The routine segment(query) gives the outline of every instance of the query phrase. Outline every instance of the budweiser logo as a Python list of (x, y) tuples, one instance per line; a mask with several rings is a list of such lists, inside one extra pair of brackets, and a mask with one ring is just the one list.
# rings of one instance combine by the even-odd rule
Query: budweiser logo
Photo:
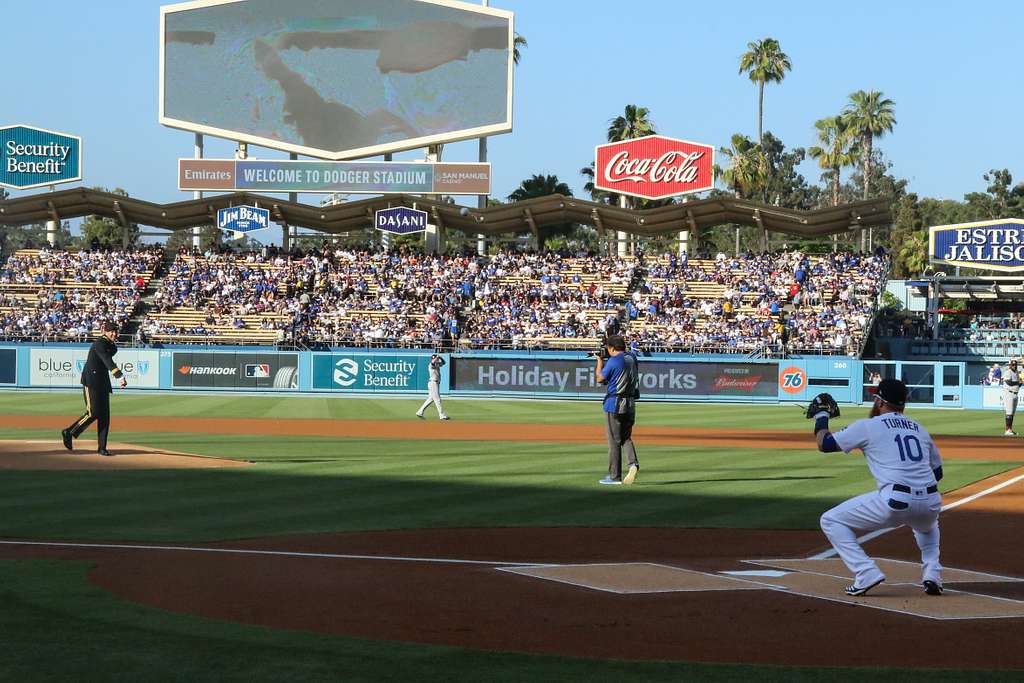
[(662, 183), (694, 183), (698, 178), (699, 169), (693, 164), (704, 156), (704, 151), (696, 151), (686, 154), (674, 151), (667, 152), (655, 159), (631, 158), (627, 150), (623, 150), (611, 157), (604, 170), (604, 181), (611, 183), (618, 183), (626, 181)]
[(715, 380), (714, 385), (717, 390), (735, 390), (751, 392), (755, 389), (761, 378), (758, 374), (758, 376), (741, 377), (734, 377), (718, 376)]

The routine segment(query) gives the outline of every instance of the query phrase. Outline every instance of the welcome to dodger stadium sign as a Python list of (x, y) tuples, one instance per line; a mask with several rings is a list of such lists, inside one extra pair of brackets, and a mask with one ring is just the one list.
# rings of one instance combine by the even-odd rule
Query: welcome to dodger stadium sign
[(930, 227), (929, 256), (932, 263), (936, 263), (987, 270), (1024, 271), (1024, 219), (1000, 219), (987, 221)]

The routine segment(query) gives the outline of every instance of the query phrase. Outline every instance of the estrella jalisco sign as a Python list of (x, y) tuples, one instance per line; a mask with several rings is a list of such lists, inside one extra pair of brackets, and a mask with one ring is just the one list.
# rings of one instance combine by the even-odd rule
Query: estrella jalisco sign
[(270, 228), (270, 210), (246, 205), (218, 209), (217, 216), (217, 225), (219, 229), (240, 233), (247, 233)]
[(974, 268), (985, 270), (1024, 271), (1024, 220), (1011, 218), (929, 227), (929, 256), (932, 263)]
[(428, 216), (426, 211), (419, 210), (406, 207), (394, 207), (386, 209), (377, 210), (375, 214), (375, 226), (377, 230), (394, 234), (409, 234), (427, 230)]
[(28, 189), (82, 180), (82, 143), (80, 137), (72, 135), (24, 125), (0, 126), (0, 185), (17, 189)]

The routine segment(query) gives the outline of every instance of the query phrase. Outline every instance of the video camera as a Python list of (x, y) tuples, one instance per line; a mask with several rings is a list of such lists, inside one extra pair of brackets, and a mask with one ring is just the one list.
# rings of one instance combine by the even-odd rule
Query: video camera
[(607, 343), (608, 339), (607, 336), (603, 336), (597, 349), (587, 352), (588, 357), (599, 358), (603, 360), (609, 360), (610, 355), (607, 349), (608, 344)]

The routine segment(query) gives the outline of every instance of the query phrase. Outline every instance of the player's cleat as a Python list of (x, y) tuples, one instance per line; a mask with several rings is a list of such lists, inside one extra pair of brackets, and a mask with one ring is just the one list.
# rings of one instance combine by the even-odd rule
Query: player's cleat
[(1004, 432), (1004, 436), (1015, 436), (1018, 434), (1015, 432), (1011, 429), (1008, 429)]
[(452, 419), (448, 416), (446, 415), (440, 417), (440, 420), (448, 420)]
[(620, 479), (607, 476), (605, 478), (601, 479), (598, 483), (602, 485), (622, 485), (623, 482)]
[(622, 480), (622, 485), (631, 485), (635, 480), (639, 470), (639, 465), (630, 465), (627, 473)]
[(943, 587), (938, 582), (930, 580), (925, 580), (923, 583), (924, 590), (927, 595), (937, 596), (943, 594)]
[(61, 433), (63, 445), (69, 451), (73, 450), (73, 438), (71, 433), (69, 429), (64, 429)]
[(883, 577), (868, 585), (861, 587), (855, 585), (851, 585), (845, 588), (845, 593), (850, 596), (862, 596), (868, 593), (872, 589), (883, 582), (886, 579)]
[(99, 451), (98, 449), (98, 454), (102, 456), (113, 456), (114, 454), (108, 450), (106, 449), (100, 449)]
[(416, 417), (422, 420), (426, 419), (424, 415), (420, 413), (416, 413)]

